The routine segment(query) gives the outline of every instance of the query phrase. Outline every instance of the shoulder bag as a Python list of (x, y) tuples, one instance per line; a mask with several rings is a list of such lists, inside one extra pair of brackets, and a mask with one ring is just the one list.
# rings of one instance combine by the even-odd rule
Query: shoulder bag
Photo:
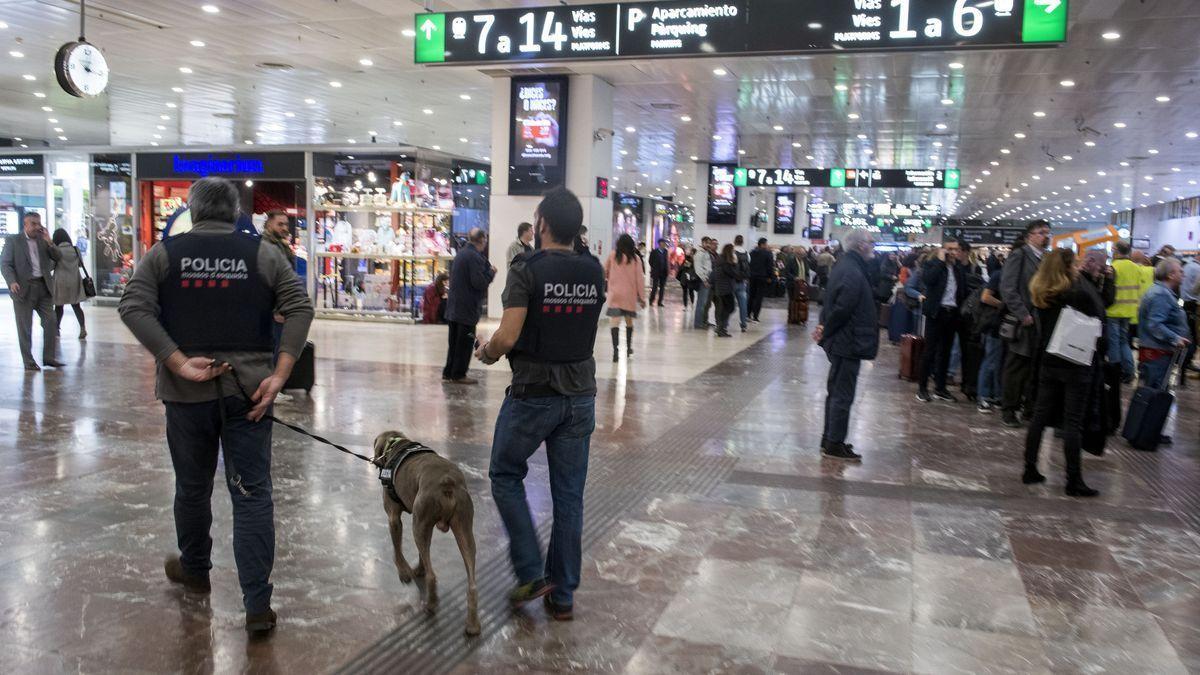
[(82, 255), (77, 246), (75, 248), (79, 262), (79, 266), (84, 276), (82, 280), (82, 286), (86, 297), (91, 298), (96, 297), (97, 293), (94, 281), (88, 272), (83, 261)]

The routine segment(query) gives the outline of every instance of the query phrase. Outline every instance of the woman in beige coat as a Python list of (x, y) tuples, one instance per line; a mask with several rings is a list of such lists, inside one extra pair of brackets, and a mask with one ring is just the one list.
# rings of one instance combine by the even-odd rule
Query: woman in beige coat
[(81, 274), (82, 262), (77, 248), (73, 245), (69, 235), (63, 228), (55, 229), (52, 240), (59, 250), (61, 258), (55, 265), (52, 281), (52, 295), (57, 320), (60, 327), (65, 305), (71, 305), (80, 328), (79, 340), (86, 339), (85, 317), (80, 303), (86, 300)]

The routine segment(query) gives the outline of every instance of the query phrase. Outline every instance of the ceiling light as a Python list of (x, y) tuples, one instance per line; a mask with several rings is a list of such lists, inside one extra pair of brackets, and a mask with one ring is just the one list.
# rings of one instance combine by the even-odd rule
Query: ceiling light
[(404, 37), (411, 38), (416, 37), (416, 31), (412, 29), (403, 29), (401, 33)]
[(715, 141), (719, 141), (722, 140), (722, 136), (718, 134), (714, 134), (711, 138)]
[(1115, 122), (1114, 124), (1113, 122), (1113, 127), (1119, 129), (1123, 129), (1127, 127), (1127, 124), (1123, 122)]
[(63, 133), (64, 131), (64, 129), (60, 127), (55, 127), (53, 130), (54, 132), (59, 133)]
[(395, 120), (391, 123), (395, 126), (400, 127), (398, 126), (403, 126), (403, 122), (400, 120)]
[(689, 157), (690, 161), (691, 161), (695, 162), (699, 160), (698, 156), (693, 155)]
[(949, 69), (959, 70), (964, 68), (964, 64), (960, 62), (952, 62), (948, 64)]
[(221, 9), (217, 6), (212, 4), (204, 4), (201, 8), (205, 13), (214, 14), (219, 13)]
[(746, 151), (742, 149), (739, 149), (738, 152), (739, 155), (745, 155), (746, 153)]
[(1178, 167), (1173, 167), (1172, 166), (1171, 171), (1177, 173), (1181, 172), (1181, 169)]
[(838, 84), (834, 86), (834, 90), (841, 92), (845, 92), (849, 89), (848, 85), (842, 84)]
[(469, 94), (463, 93), (465, 94), (460, 94), (459, 97), (461, 100), (468, 101), (472, 98), (470, 94)]
[(1003, 154), (1008, 155), (1006, 154), (1011, 154), (1011, 150), (1007, 148), (1003, 148), (999, 151)]
[(943, 147), (943, 143), (939, 141), (934, 141), (932, 145), (933, 145), (933, 147), (939, 148)]
[[(157, 146), (160, 144), (154, 141), (151, 141), (150, 144), (152, 146)], [(21, 146), (24, 147), (26, 146)]]
[(1043, 111), (1034, 111), (1033, 116), (1034, 116), (1038, 118), (1042, 118), (1046, 117), (1046, 113)]
[(822, 28), (822, 24), (818, 22), (811, 22), (807, 24), (808, 28), (812, 30), (818, 30)]
[(1152, 148), (1147, 151), (1149, 155), (1155, 155), (1159, 154), (1159, 150)]
[(53, 108), (49, 106), (44, 106), (40, 109), (45, 112), (53, 112)]
[(193, 74), (193, 70), (189, 67), (183, 66), (179, 68), (179, 72), (183, 74)]
[(860, 119), (860, 115), (856, 113), (849, 113), (848, 115), (848, 119), (852, 120), (856, 120)]
[(1096, 143), (1092, 141), (1087, 141), (1083, 144), (1087, 147), (1095, 147)]
[(9, 51), (9, 55), (14, 58), (24, 58), (25, 54), (21, 52), (16, 50)]
[(153, 134), (153, 138), (157, 139), (161, 139), (163, 135), (155, 133), (157, 134)]
[(715, 76), (721, 77), (727, 75), (727, 71), (722, 68), (717, 68), (712, 71)]
[(177, 104), (176, 104), (172, 102), (167, 102), (166, 104), (165, 102), (165, 107), (170, 108), (168, 109), (173, 109), (177, 108)]
[(1131, 164), (1127, 161), (1122, 161), (1118, 164), (1123, 167), (1129, 167), (1130, 165)]
[(779, 125), (778, 124), (773, 126), (774, 131), (783, 131), (784, 127), (781, 125)]
[(1026, 134), (1019, 132), (1018, 132), (1014, 134), (1014, 138), (1020, 139), (1024, 139), (1026, 138)]
[(352, 138), (348, 138), (347, 141), (347, 142), (351, 144), (355, 144), (357, 143), (356, 139)]
[(374, 63), (370, 58), (363, 57), (358, 60), (360, 65), (366, 67), (370, 67), (374, 65)]
[(0, 21), (0, 30), (9, 28), (9, 26), (6, 22)]
[(36, 81), (36, 76), (32, 74), (25, 74), (22, 76), (24, 80), (30, 81)]
[(163, 125), (156, 125), (156, 129), (160, 130), (164, 130), (167, 128)]
[(954, 100), (949, 98), (943, 98), (940, 102), (944, 105), (952, 105), (954, 104)]
[(312, 105), (316, 103), (316, 100), (312, 98), (307, 98), (303, 100), (305, 101), (304, 102), (309, 105)]
[(184, 89), (181, 87), (175, 86), (177, 87), (172, 87), (172, 91), (175, 93), (183, 93)]
[(1167, 103), (1171, 101), (1170, 97), (1166, 95), (1161, 95), (1155, 98), (1156, 101), (1162, 103)]
[(41, 99), (42, 98), (46, 98), (46, 94), (42, 92), (34, 92), (33, 95), (37, 98)]
[(69, 140), (68, 137), (61, 135), (57, 138), (61, 141), (67, 141)]
[(340, 88), (344, 85), (339, 81), (330, 81), (328, 85), (334, 88)]
[(1060, 86), (1068, 88), (1073, 87), (1076, 85), (1075, 81), (1069, 79), (1065, 79), (1060, 82)]
[(191, 40), (190, 45), (194, 47), (201, 48), (206, 46), (206, 43), (200, 40)]
[(624, 130), (628, 133), (636, 133), (636, 128), (632, 126), (627, 126)]
[(991, 166), (998, 166), (1000, 165), (998, 161), (993, 160), (990, 162)]
[(431, 109), (426, 108), (422, 110), (423, 114), (428, 115), (433, 115), (434, 111)]
[(246, 139), (242, 142), (247, 145), (253, 145), (254, 143), (254, 141), (250, 139)]
[(668, 143), (663, 143), (662, 146), (665, 149), (670, 149), (672, 146)]
[(1188, 131), (1185, 135), (1188, 139), (1195, 139), (1199, 136), (1200, 136), (1197, 132), (1192, 131)]
[(1065, 161), (1072, 161), (1073, 157), (1070, 155), (1065, 155), (1061, 158)]

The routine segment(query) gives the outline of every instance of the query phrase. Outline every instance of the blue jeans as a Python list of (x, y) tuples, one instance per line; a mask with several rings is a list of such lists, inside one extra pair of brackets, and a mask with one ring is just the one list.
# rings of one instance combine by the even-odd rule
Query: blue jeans
[(741, 328), (745, 329), (747, 327), (748, 311), (748, 283), (743, 281), (735, 284), (735, 295), (738, 308)]
[[(518, 399), (506, 397), (496, 422), (489, 474), (493, 497), (510, 540), (510, 557), (519, 583), (525, 584), (546, 576), (555, 587), (551, 597), (557, 604), (570, 605), (580, 580), (582, 551), (583, 502), (591, 435), (595, 426), (595, 395), (585, 396)], [(551, 497), (553, 504), (553, 525), (544, 568), (536, 530), (526, 497), (524, 480), (528, 472), (528, 459), (545, 442)]]
[(1134, 374), (1134, 363), (1129, 338), (1131, 320), (1122, 318), (1114, 319), (1107, 319), (1108, 327), (1108, 345), (1107, 358), (1110, 363), (1120, 364), (1123, 376), (1130, 379)]
[(274, 558), (275, 536), (270, 468), (272, 422), (265, 419), (255, 423), (247, 420), (248, 404), (239, 397), (226, 397), (225, 402), (228, 417), (223, 430), (217, 400), (201, 403), (165, 403), (167, 440), (176, 477), (175, 487), (174, 514), (182, 567), (190, 574), (207, 579), (211, 566), (211, 500), (220, 447), (224, 448), (226, 463), (232, 463), (250, 494), (244, 495), (230, 484), (233, 520), (233, 549), (245, 608), (248, 613), (260, 613), (269, 609), (273, 589), (270, 579)]
[(1004, 351), (1004, 342), (999, 336), (983, 335), (984, 355), (980, 368), (977, 389), (977, 395), (980, 401), (991, 401), (998, 400), (1001, 396), (1001, 373)]
[(1163, 388), (1165, 382), (1172, 365), (1173, 361), (1172, 357), (1168, 355), (1152, 361), (1144, 361), (1139, 363), (1139, 386), (1156, 389)]
[(831, 443), (844, 443), (847, 436), (851, 409), (856, 393), (856, 386), (861, 364), (860, 360), (841, 357), (829, 354), (830, 367), (827, 382), (827, 393), (823, 439)]
[(697, 292), (695, 304), (694, 324), (694, 328), (699, 329), (707, 329), (708, 321), (708, 308), (707, 306), (711, 296), (712, 288), (708, 285), (702, 285)]

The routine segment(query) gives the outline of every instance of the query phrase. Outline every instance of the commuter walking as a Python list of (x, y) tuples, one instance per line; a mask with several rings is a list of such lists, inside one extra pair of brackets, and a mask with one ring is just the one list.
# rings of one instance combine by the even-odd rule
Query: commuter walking
[(519, 255), (527, 255), (533, 251), (532, 242), (534, 238), (533, 225), (527, 222), (523, 222), (518, 225), (517, 235), (517, 239), (512, 242), (506, 251), (506, 266), (510, 268)]
[(830, 362), (821, 449), (823, 456), (846, 461), (859, 462), (861, 458), (846, 441), (852, 404), (855, 399), (858, 375), (862, 361), (876, 359), (879, 343), (878, 317), (874, 300), (874, 289), (868, 276), (868, 262), (874, 255), (874, 242), (870, 233), (855, 228), (845, 235), (842, 244), (846, 252), (830, 273), (827, 297), (821, 313), (821, 321), (812, 337), (824, 349)]
[[(923, 402), (929, 402), (936, 398), (943, 401), (956, 402), (957, 398), (947, 389), (947, 377), (954, 340), (959, 328), (959, 308), (968, 294), (965, 267), (960, 264), (968, 256), (959, 241), (949, 241), (922, 267), (921, 280), (922, 294), (924, 298), (922, 311), (926, 319), (925, 337), (926, 343), (922, 361), (917, 399)], [(931, 375), (934, 380), (935, 387), (932, 397), (927, 387)]]
[(488, 234), (476, 227), (468, 233), (468, 244), (459, 250), (452, 264), (445, 319), (448, 324), (448, 350), (442, 377), (445, 382), (468, 385), (478, 383), (475, 379), (467, 376), (475, 340), (476, 327), (482, 315), (482, 308), (488, 288), (494, 279), (497, 269), (482, 255), (488, 244)]
[[(720, 338), (728, 338), (732, 336), (728, 331), (729, 319), (737, 305), (736, 297), (737, 287), (740, 282), (744, 280), (743, 269), (732, 244), (726, 244), (722, 250), (719, 261), (716, 265), (714, 272), (714, 303), (716, 307), (717, 328), (716, 336)], [(746, 327), (742, 326), (742, 331), (746, 332)]]
[(734, 291), (742, 332), (746, 332), (749, 318), (749, 293), (750, 263), (749, 255), (744, 246), (744, 239), (741, 235), (737, 235), (734, 240), (734, 249), (738, 264), (741, 281), (736, 284)]
[(709, 325), (708, 316), (708, 311), (712, 298), (712, 290), (713, 274), (716, 258), (713, 252), (715, 241), (707, 237), (702, 237), (701, 246), (694, 256), (695, 271), (700, 284), (697, 290), (695, 313), (693, 324), (693, 328), (707, 330)]
[(756, 248), (749, 255), (749, 267), (750, 281), (748, 315), (749, 320), (759, 323), (762, 305), (765, 298), (776, 279), (776, 270), (775, 257), (768, 245), (768, 240), (760, 237)]
[(55, 264), (52, 279), (52, 292), (56, 322), (56, 330), (61, 336), (61, 323), (66, 305), (71, 306), (79, 327), (78, 339), (83, 340), (87, 337), (85, 318), (81, 305), (87, 298), (83, 284), (84, 265), (78, 248), (74, 246), (67, 231), (60, 228), (55, 230), (52, 240), (59, 252), (59, 259)]
[[(277, 617), (271, 606), (275, 535), (271, 475), (271, 422), (265, 418), (302, 352), (314, 313), (308, 297), (285, 257), (270, 243), (234, 230), (239, 206), (239, 190), (227, 180), (206, 176), (192, 185), (188, 198), (194, 229), (159, 242), (142, 258), (121, 299), (118, 312), (126, 326), (158, 362), (156, 396), (165, 404), (167, 441), (175, 474), (174, 516), (180, 555), (165, 560), (166, 578), (192, 592), (210, 592), (211, 500), (218, 455), (222, 449), (233, 514), (233, 548), (246, 616), (245, 628), (252, 633), (273, 630)], [(272, 315), (276, 310), (285, 317), (278, 360), (273, 365)], [(251, 400), (245, 400), (235, 379), (249, 387)]]
[[(506, 281), (503, 318), (497, 332), (476, 351), (476, 356), (488, 365), (507, 355), (514, 375), (496, 422), (489, 473), (493, 498), (509, 538), (510, 558), (519, 584), (508, 597), (515, 609), (540, 597), (550, 618), (564, 622), (573, 619), (574, 594), (580, 583), (582, 559), (583, 501), (591, 436), (595, 425), (596, 364), (592, 353), (604, 299), (604, 269), (590, 253), (573, 250), (584, 212), (578, 198), (562, 187), (546, 195), (535, 214), (541, 249), (513, 265)], [(528, 459), (545, 443), (553, 519), (545, 565), (525, 491)]]
[(1189, 348), (1191, 341), (1185, 312), (1179, 305), (1179, 293), (1184, 273), (1177, 259), (1165, 256), (1155, 269), (1155, 284), (1145, 295), (1139, 308), (1139, 374), (1141, 387), (1162, 388), (1169, 375), (1175, 351)]
[(50, 287), (51, 275), (55, 265), (61, 256), (60, 250), (53, 244), (48, 233), (41, 223), (41, 215), (35, 212), (26, 212), (22, 219), (22, 231), (8, 237), (0, 257), (0, 270), (12, 296), (20, 352), (27, 371), (41, 371), (32, 354), (32, 317), (35, 312), (39, 315), (43, 336), (42, 363), (49, 367), (62, 367), (66, 364), (57, 360), (58, 331)]
[(1107, 312), (1107, 357), (1110, 363), (1120, 364), (1125, 384), (1132, 382), (1135, 374), (1134, 363), (1131, 347), (1131, 325), (1136, 322), (1143, 289), (1141, 266), (1131, 259), (1132, 247), (1128, 242), (1121, 241), (1115, 245), (1112, 266), (1115, 276), (1116, 302)]
[(649, 264), (652, 289), (648, 305), (662, 307), (665, 294), (666, 283), (669, 276), (669, 270), (668, 243), (666, 239), (659, 239), (656, 247), (649, 255)]
[(610, 327), (613, 350), (613, 363), (618, 362), (620, 353), (620, 327), (623, 320), (625, 325), (627, 357), (634, 354), (632, 339), (634, 328), (633, 322), (637, 315), (638, 309), (646, 307), (645, 284), (645, 275), (641, 257), (637, 253), (634, 241), (630, 235), (624, 234), (618, 239), (615, 249), (610, 255), (604, 266), (605, 279), (608, 285), (608, 306), (607, 315), (610, 319)]
[(1030, 298), (1029, 284), (1041, 263), (1049, 239), (1050, 227), (1045, 220), (1030, 222), (1026, 229), (1024, 246), (1014, 249), (1004, 266), (1001, 285), (1001, 297), (1006, 307), (1006, 316), (1003, 320), (1002, 327), (1008, 347), (1002, 379), (1003, 385), (1002, 401), (1003, 423), (1010, 427), (1021, 427), (1019, 411), (1033, 402), (1029, 393), (1035, 353), (1037, 333)]
[(683, 307), (685, 312), (695, 300), (697, 288), (700, 284), (695, 269), (696, 248), (689, 246), (681, 263), (676, 276), (682, 290)]
[(1034, 412), (1025, 439), (1025, 465), (1022, 481), (1028, 485), (1046, 481), (1038, 469), (1038, 459), (1044, 431), (1057, 411), (1061, 410), (1062, 421), (1059, 427), (1062, 438), (1066, 469), (1066, 495), (1076, 497), (1093, 497), (1100, 494), (1085, 483), (1082, 476), (1082, 434), (1094, 369), (1098, 367), (1098, 359), (1089, 365), (1081, 365), (1046, 351), (1064, 309), (1068, 307), (1088, 317), (1103, 321), (1104, 311), (1097, 297), (1083, 288), (1079, 273), (1075, 266), (1075, 255), (1071, 250), (1059, 248), (1046, 254), (1030, 284), (1030, 306), (1034, 312), (1037, 338), (1035, 343), (1040, 363)]

